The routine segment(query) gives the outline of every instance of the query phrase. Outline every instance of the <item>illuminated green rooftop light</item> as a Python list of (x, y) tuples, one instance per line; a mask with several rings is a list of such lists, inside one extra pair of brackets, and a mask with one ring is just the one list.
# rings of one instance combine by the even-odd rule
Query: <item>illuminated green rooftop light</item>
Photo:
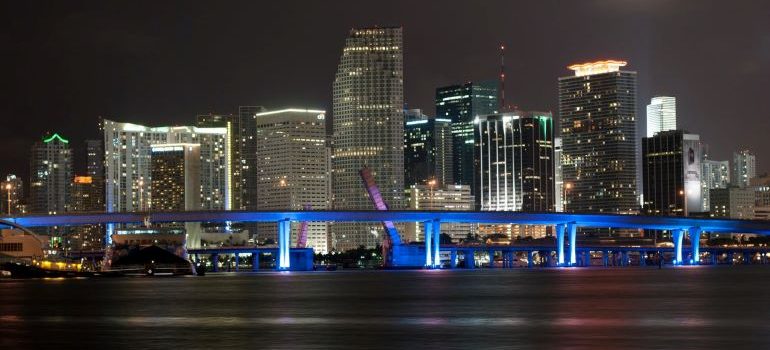
[(69, 143), (69, 141), (61, 137), (58, 133), (54, 133), (54, 134), (47, 138), (44, 138), (43, 141), (44, 143), (48, 143), (56, 139), (57, 139), (61, 142), (67, 144)]

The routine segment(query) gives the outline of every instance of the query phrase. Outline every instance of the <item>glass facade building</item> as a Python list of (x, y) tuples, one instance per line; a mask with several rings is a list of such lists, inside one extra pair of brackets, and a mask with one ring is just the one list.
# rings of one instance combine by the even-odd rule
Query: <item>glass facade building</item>
[(687, 133), (681, 130), (659, 132), (653, 137), (642, 138), (642, 157), (644, 189), (644, 212), (648, 215), (688, 216), (693, 213), (702, 212), (702, 200), (701, 171), (702, 149), (699, 136)]
[(573, 76), (559, 78), (559, 100), (560, 128), (562, 140), (562, 169), (565, 188), (569, 188), (565, 194), (566, 200), (564, 204), (566, 212), (588, 212), (630, 214), (639, 213), (637, 181), (636, 72), (619, 70), (627, 63), (622, 61), (600, 61), (568, 66), (575, 72)]
[(658, 96), (652, 98), (646, 109), (646, 124), (647, 128), (646, 133), (647, 137), (653, 137), (656, 133), (664, 131), (675, 130), (677, 129), (676, 120), (677, 122), (676, 107), (676, 98), (667, 96)]
[(426, 184), (434, 179), (437, 184), (453, 184), (452, 171), (452, 144), (451, 123), (450, 119), (434, 118), (425, 115), (419, 110), (405, 110), (404, 159), (405, 183), (410, 186), (417, 184)]

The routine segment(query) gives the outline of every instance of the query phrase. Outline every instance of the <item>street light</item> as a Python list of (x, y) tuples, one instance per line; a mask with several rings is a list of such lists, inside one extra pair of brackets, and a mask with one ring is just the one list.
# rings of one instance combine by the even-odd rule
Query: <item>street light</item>
[(430, 195), (430, 210), (435, 210), (435, 208), (433, 208), (433, 186), (437, 185), (436, 184), (436, 180), (435, 179), (431, 179), (433, 180), (428, 181), (428, 183), (430, 190), (429, 197)]
[(572, 187), (572, 183), (566, 183), (565, 182), (564, 187), (562, 202), (562, 210), (563, 212), (567, 212), (567, 197), (568, 199), (567, 193)]

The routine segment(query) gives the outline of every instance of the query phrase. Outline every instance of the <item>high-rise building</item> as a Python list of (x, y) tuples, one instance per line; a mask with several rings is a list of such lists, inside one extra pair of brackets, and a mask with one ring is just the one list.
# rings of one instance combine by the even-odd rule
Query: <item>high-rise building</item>
[[(256, 114), (267, 111), (263, 106), (239, 106), (237, 118), (236, 117), (229, 127), (237, 133), (236, 138), (240, 142), (233, 142), (232, 149), (234, 164), (232, 175), (234, 184), (234, 192), (237, 188), (240, 195), (240, 209), (249, 210), (256, 210), (257, 206), (257, 188), (258, 172), (257, 165)], [(255, 225), (248, 225), (252, 227)]]
[(705, 159), (702, 162), (702, 190), (703, 200), (702, 211), (706, 212), (710, 211), (710, 198), (709, 191), (713, 189), (722, 188), (727, 188), (730, 183), (730, 173), (729, 160), (720, 161)]
[(575, 75), (559, 78), (559, 99), (560, 123), (563, 151), (563, 175), (566, 191), (566, 212), (636, 213), (640, 210), (637, 197), (636, 98), (636, 72), (620, 70), (627, 62), (609, 60), (572, 65), (568, 67)]
[(733, 153), (733, 175), (732, 177), (733, 185), (743, 188), (749, 186), (752, 178), (756, 177), (756, 156), (748, 150), (741, 150)]
[[(332, 160), (334, 209), (345, 209), (374, 210), (358, 171), (365, 167), (370, 169), (385, 201), (391, 209), (404, 209), (404, 172), (403, 139), (404, 135), (403, 96), (403, 36), (401, 27), (352, 28), (343, 49), (333, 86), (333, 131), (334, 151)], [(364, 224), (345, 224), (333, 225), (333, 242), (339, 250), (353, 249), (361, 245), (373, 247), (382, 242), (384, 232), (379, 222)]]
[(0, 216), (20, 214), (24, 214), (24, 207), (23, 203), (24, 195), (24, 189), (23, 182), (20, 178), (13, 174), (9, 174), (4, 181), (0, 183), (0, 191), (2, 191), (2, 196), (0, 196)]
[(656, 133), (666, 131), (677, 129), (676, 98), (667, 96), (658, 96), (652, 98), (650, 104), (647, 105), (646, 123), (647, 127), (647, 137), (653, 137)]
[(106, 211), (111, 212), (120, 212), (143, 211), (150, 209), (150, 197), (145, 195), (152, 193), (151, 182), (151, 150), (153, 145), (174, 144), (200, 144), (200, 202), (199, 209), (218, 210), (228, 210), (232, 207), (229, 198), (232, 191), (228, 168), (230, 151), (227, 147), (227, 128), (204, 128), (184, 126), (176, 127), (148, 127), (140, 125), (104, 120), (105, 170)]
[[(440, 211), (472, 211), (475, 205), (475, 202), (471, 193), (470, 186), (464, 185), (431, 185), (421, 184), (419, 185), (412, 185), (406, 189), (406, 195), (408, 202), (408, 209), (413, 210)], [(443, 223), (441, 226), (441, 232), (450, 236), (452, 241), (456, 243), (475, 232), (475, 225), (470, 223)], [(423, 223), (408, 223), (405, 232), (403, 239), (407, 242), (424, 241)]]
[[(75, 176), (70, 184), (70, 188), (68, 206), (67, 210), (70, 212), (100, 212), (104, 210), (104, 201), (101, 190), (103, 187), (91, 176)], [(66, 241), (66, 246), (72, 250), (98, 250), (103, 248), (104, 233), (102, 232), (103, 225), (84, 225), (70, 228), (70, 233)], [(91, 164), (89, 159), (88, 168), (90, 174), (91, 171)], [(87, 149), (90, 149), (91, 145), (87, 142)]]
[(30, 184), (30, 212), (41, 214), (60, 214), (66, 211), (66, 207), (69, 196), (70, 182), (72, 178), (72, 153), (68, 141), (58, 134), (53, 134), (34, 144), (31, 151)]
[(478, 181), (475, 185), (478, 207), (485, 211), (519, 211), (542, 212), (554, 211), (554, 177), (553, 118), (550, 112), (508, 112), (476, 117), (474, 122), (476, 129), (474, 137), (478, 156), (475, 163)]
[(562, 139), (559, 137), (554, 137), (554, 182), (555, 186), (554, 199), (555, 212), (564, 212), (564, 191), (565, 191), (563, 178), (562, 167)]
[(452, 144), (451, 123), (450, 119), (432, 118), (424, 114), (418, 109), (405, 111), (404, 148), (404, 158), (405, 184), (409, 185), (416, 184), (426, 184), (430, 181), (435, 181), (440, 184), (453, 184), (452, 175)]
[(469, 82), (462, 84), (436, 88), (436, 118), (450, 119), (452, 123), (453, 160), (451, 164), (454, 168), (452, 178), (455, 184), (459, 184), (473, 186), (478, 181), (474, 169), (475, 146), (474, 141), (474, 127), (473, 122), (475, 117), (497, 113), (498, 109), (498, 83), (494, 81), (487, 81), (483, 82)]
[(731, 186), (730, 187), (714, 189), (710, 191), (710, 200), (711, 206), (710, 215), (714, 217), (740, 219), (750, 219), (754, 218), (754, 207), (756, 203), (756, 194), (754, 188), (743, 188)]
[(200, 144), (181, 144), (157, 144), (151, 146), (151, 161), (150, 174), (152, 191), (144, 195), (150, 195), (151, 211), (175, 211), (200, 210), (201, 195), (200, 191), (201, 185), (201, 149)]
[[(243, 170), (243, 164), (241, 154), (241, 150), (245, 142), (242, 138), (241, 121), (241, 112), (237, 115), (227, 114), (218, 114), (211, 113), (207, 114), (198, 115), (196, 119), (196, 126), (203, 128), (226, 128), (228, 137), (226, 141), (225, 149), (229, 150), (230, 154), (227, 158), (230, 164), (226, 167), (231, 170), (227, 176), (229, 177), (228, 182), (231, 188), (230, 199), (231, 204), (230, 208), (234, 210), (242, 209), (242, 201), (244, 182), (242, 174)], [(249, 113), (261, 109), (261, 107), (240, 107), (238, 111), (243, 112), (245, 118), (253, 119), (253, 115)]]
[(688, 216), (693, 213), (702, 212), (701, 162), (702, 156), (701, 144), (699, 136), (680, 130), (658, 132), (652, 137), (642, 138), (642, 157), (644, 189), (644, 212), (649, 215)]
[[(258, 171), (257, 194), (257, 210), (330, 210), (331, 186), (329, 163), (329, 150), (327, 146), (325, 111), (308, 109), (284, 109), (256, 113), (257, 166)], [(327, 224), (323, 222), (312, 222), (307, 224), (307, 246), (318, 252), (327, 253), (330, 249), (328, 243)], [(268, 238), (277, 239), (277, 226), (273, 224), (260, 224), (257, 239), (262, 240)], [(296, 244), (301, 224), (294, 221), (291, 225), (292, 233), (292, 245)]]

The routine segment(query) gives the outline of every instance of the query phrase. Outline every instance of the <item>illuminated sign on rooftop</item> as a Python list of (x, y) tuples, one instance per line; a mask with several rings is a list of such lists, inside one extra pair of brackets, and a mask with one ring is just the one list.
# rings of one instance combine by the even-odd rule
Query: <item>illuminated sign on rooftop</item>
[(43, 141), (45, 143), (49, 143), (57, 139), (61, 142), (67, 144), (69, 143), (69, 141), (61, 137), (58, 133), (54, 133), (54, 134), (47, 138), (44, 138)]
[(590, 62), (579, 64), (574, 64), (567, 67), (569, 69), (574, 71), (576, 76), (582, 76), (606, 73), (619, 71), (619, 68), (627, 65), (627, 61), (613, 60), (603, 60), (601, 61)]

